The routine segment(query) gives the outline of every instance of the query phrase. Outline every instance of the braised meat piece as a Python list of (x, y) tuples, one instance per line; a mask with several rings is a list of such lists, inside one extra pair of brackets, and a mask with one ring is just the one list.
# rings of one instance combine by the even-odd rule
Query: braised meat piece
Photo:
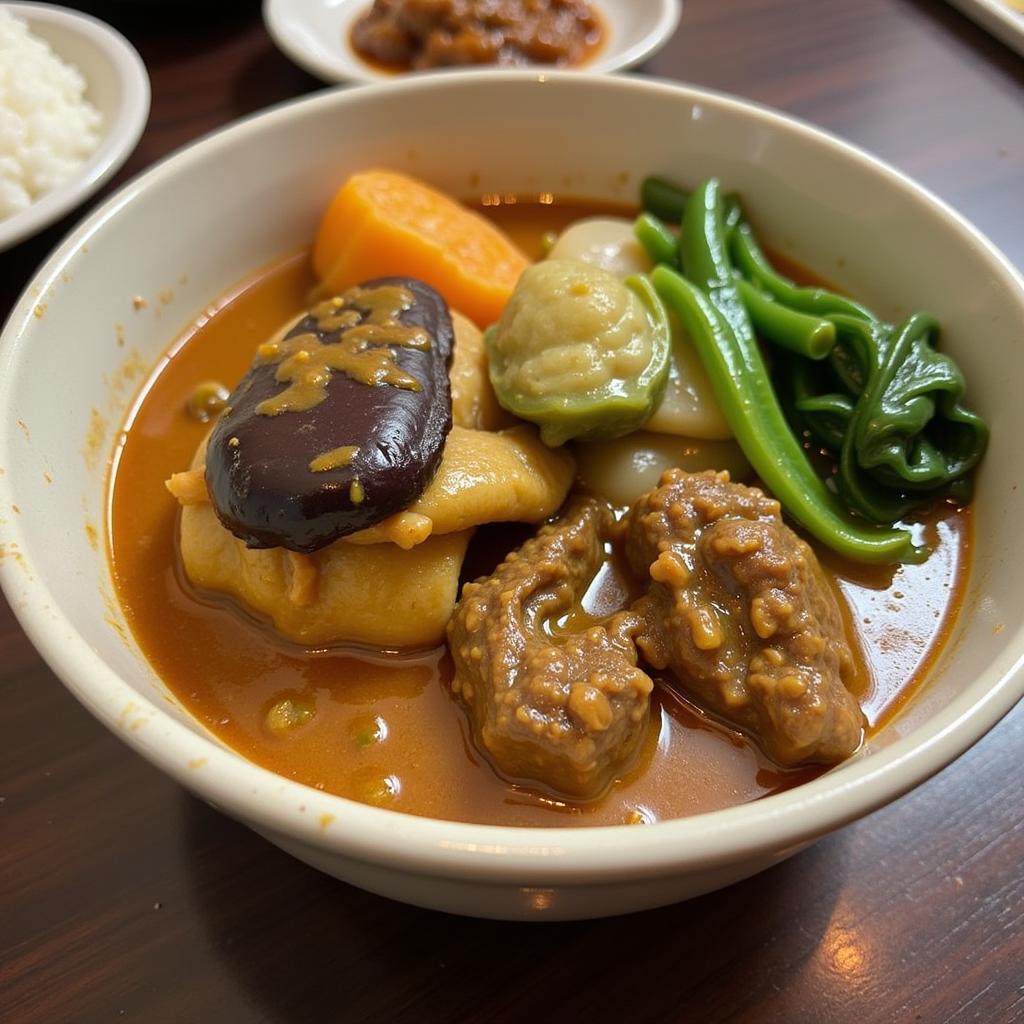
[(662, 476), (660, 486), (637, 501), (626, 520), (626, 553), (635, 572), (651, 586), (635, 607), (647, 623), (637, 642), (647, 661), (657, 669), (669, 668), (683, 687), (708, 709), (750, 733), (773, 759), (783, 765), (839, 762), (854, 752), (862, 740), (863, 715), (845, 684), (853, 675), (853, 656), (845, 638), (838, 604), (811, 549), (782, 522), (779, 504), (755, 488), (731, 483), (727, 473), (688, 474), (675, 469)]
[(642, 622), (628, 611), (578, 632), (561, 631), (556, 623), (577, 605), (605, 558), (605, 545), (617, 527), (609, 507), (594, 500), (578, 500), (558, 522), (546, 526), (499, 566), (492, 576), (464, 586), (462, 598), (448, 627), (449, 646), (455, 663), (453, 690), (468, 708), (478, 744), (499, 771), (510, 779), (539, 785), (577, 799), (596, 799), (630, 766), (640, 746), (647, 724), (652, 680), (637, 667), (637, 652), (633, 639)]

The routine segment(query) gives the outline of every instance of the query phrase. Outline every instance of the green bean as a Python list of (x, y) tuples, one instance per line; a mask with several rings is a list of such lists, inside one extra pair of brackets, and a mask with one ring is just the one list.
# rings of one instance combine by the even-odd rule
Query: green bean
[(717, 399), (745, 455), (768, 488), (794, 518), (817, 539), (839, 553), (854, 560), (878, 564), (922, 561), (928, 550), (914, 545), (909, 531), (866, 527), (849, 516), (813, 469), (801, 445), (787, 423), (771, 384), (753, 333), (740, 333), (702, 290), (668, 267), (658, 266), (650, 277), (662, 299), (681, 316), (711, 381)]
[(762, 251), (748, 222), (744, 219), (737, 223), (729, 238), (731, 256), (743, 276), (782, 304), (796, 311), (816, 316), (842, 314), (860, 317), (867, 320), (875, 320), (873, 314), (865, 307), (855, 301), (820, 287), (801, 287), (777, 272)]
[(746, 308), (740, 297), (736, 279), (728, 253), (721, 195), (718, 180), (713, 178), (700, 185), (689, 197), (684, 210), (680, 251), (682, 269), (685, 275), (707, 293), (711, 301), (738, 334), (753, 337), (753, 331)]
[(641, 203), (644, 210), (651, 213), (665, 222), (677, 224), (681, 221), (687, 196), (683, 190), (662, 178), (651, 176), (643, 181), (641, 187)]
[(635, 236), (655, 264), (663, 263), (673, 266), (677, 264), (678, 239), (674, 232), (660, 219), (649, 213), (642, 213), (634, 222), (634, 232)]
[[(738, 195), (731, 193), (722, 198), (722, 222), (732, 258), (745, 277), (775, 299), (796, 311), (819, 316), (836, 313), (860, 316), (866, 319), (874, 319), (873, 314), (859, 303), (823, 288), (809, 288), (798, 286), (775, 270), (761, 248), (743, 210)], [(669, 223), (681, 221), (689, 196), (683, 189), (661, 178), (651, 177), (644, 181), (641, 190), (643, 208)]]
[(745, 218), (738, 194), (732, 193), (723, 195), (723, 221), (726, 232), (727, 239), (731, 239), (732, 234), (738, 226)]
[(737, 283), (738, 290), (754, 328), (760, 336), (781, 347), (812, 360), (824, 359), (835, 344), (836, 334), (834, 325), (828, 320), (795, 311), (779, 303), (745, 280), (739, 279)]
[[(645, 212), (660, 220), (664, 226), (666, 222), (677, 224), (681, 222), (689, 193), (667, 180), (652, 176), (644, 180), (641, 187), (641, 204)], [(723, 212), (726, 231), (729, 236), (744, 217), (741, 203), (737, 194), (732, 193), (723, 197)], [(665, 262), (674, 263), (678, 260), (656, 260), (656, 262)]]

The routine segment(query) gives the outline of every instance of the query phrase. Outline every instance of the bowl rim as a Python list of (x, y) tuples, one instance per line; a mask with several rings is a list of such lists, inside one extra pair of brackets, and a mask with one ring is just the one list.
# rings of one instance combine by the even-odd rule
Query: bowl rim
[[(92, 15), (50, 4), (30, 2), (3, 3), (3, 8), (26, 21), (34, 34), (43, 26), (56, 26), (72, 32), (104, 58), (116, 73), (119, 85), (119, 102), (115, 114), (103, 128), (102, 136), (97, 147), (72, 179), (44, 194), (25, 209), (0, 220), (0, 252), (16, 245), (47, 227), (75, 208), (107, 182), (125, 162), (138, 144), (148, 119), (151, 96), (149, 77), (143, 60), (131, 43), (113, 27)], [(57, 56), (66, 61), (67, 57), (53, 49)]]
[[(1002, 653), (978, 675), (992, 683), (979, 700), (962, 693), (925, 722), (887, 746), (791, 790), (753, 802), (648, 826), (528, 827), (471, 824), (424, 817), (368, 806), (294, 782), (251, 763), (209, 734), (194, 731), (139, 694), (92, 650), (61, 612), (55, 596), (35, 572), (16, 515), (0, 528), (4, 540), (20, 548), (20, 560), (0, 559), (0, 584), (27, 635), (53, 670), (82, 704), (133, 748), (193, 792), (260, 831), (281, 836), (353, 860), (427, 876), (522, 884), (606, 882), (673, 875), (711, 863), (724, 866), (762, 852), (794, 849), (893, 800), (951, 763), (1000, 720), (1024, 693), (1024, 621), (1015, 626)], [(0, 335), (0, 408), (10, 408), (16, 358), (33, 321), (33, 307), (89, 239), (151, 185), (247, 136), (304, 113), (371, 101), (380, 93), (496, 87), (630, 91), (638, 97), (671, 94), (681, 105), (714, 107), (810, 137), (867, 166), (945, 219), (1010, 288), (1024, 310), (1024, 278), (993, 244), (943, 201), (877, 157), (799, 119), (722, 93), (666, 81), (566, 71), (531, 75), (502, 71), (456, 72), (342, 90), (330, 90), (284, 103), (217, 130), (171, 154), (123, 186), (65, 238), (25, 288)], [(10, 415), (0, 420), (0, 464), (5, 466), (17, 426)], [(0, 508), (11, 504), (12, 472), (0, 476)], [(126, 728), (125, 711), (129, 706), (146, 727)]]
[[(293, 31), (294, 5), (290, 0), (263, 0), (262, 15), (266, 30), (281, 53), (306, 72), (327, 83), (365, 83), (388, 82), (401, 77), (452, 73), (445, 70), (427, 70), (415, 72), (390, 72), (375, 69), (353, 50), (347, 38), (343, 39), (337, 59), (331, 60), (306, 47)], [(651, 0), (657, 7), (657, 17), (650, 29), (624, 49), (602, 48), (594, 59), (577, 69), (562, 69), (575, 73), (608, 73), (631, 68), (650, 57), (670, 39), (678, 26), (682, 12), (683, 0)], [(330, 0), (329, 6), (340, 9), (358, 2), (367, 9), (373, 0)], [(534, 75), (544, 70), (540, 67), (507, 69), (516, 74)], [(630, 3), (632, 0), (593, 0), (600, 11), (607, 3)]]

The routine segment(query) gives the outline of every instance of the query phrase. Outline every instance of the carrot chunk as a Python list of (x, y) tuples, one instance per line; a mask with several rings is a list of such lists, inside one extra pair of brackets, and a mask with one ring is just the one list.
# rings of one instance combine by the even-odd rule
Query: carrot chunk
[(435, 288), (453, 309), (461, 310), (483, 328), (497, 320), (523, 270), (530, 264), (524, 254), (489, 221), (440, 192), (406, 175), (386, 170), (368, 170), (352, 175), (335, 194), (318, 229), (313, 252), (314, 269), (325, 290), (337, 292), (368, 278), (396, 275), (416, 277)]

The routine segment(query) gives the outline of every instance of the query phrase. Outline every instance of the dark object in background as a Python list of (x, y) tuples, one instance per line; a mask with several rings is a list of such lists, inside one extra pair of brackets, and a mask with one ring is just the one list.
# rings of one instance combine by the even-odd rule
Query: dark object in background
[(201, 26), (200, 35), (204, 29), (220, 28), (233, 22), (243, 24), (260, 16), (261, 0), (218, 0), (214, 3), (197, 0), (91, 0), (64, 0), (63, 6), (79, 10), (109, 23), (127, 34), (134, 27), (148, 38), (152, 37), (154, 28), (175, 34), (187, 34), (194, 45), (197, 35), (197, 26)]

